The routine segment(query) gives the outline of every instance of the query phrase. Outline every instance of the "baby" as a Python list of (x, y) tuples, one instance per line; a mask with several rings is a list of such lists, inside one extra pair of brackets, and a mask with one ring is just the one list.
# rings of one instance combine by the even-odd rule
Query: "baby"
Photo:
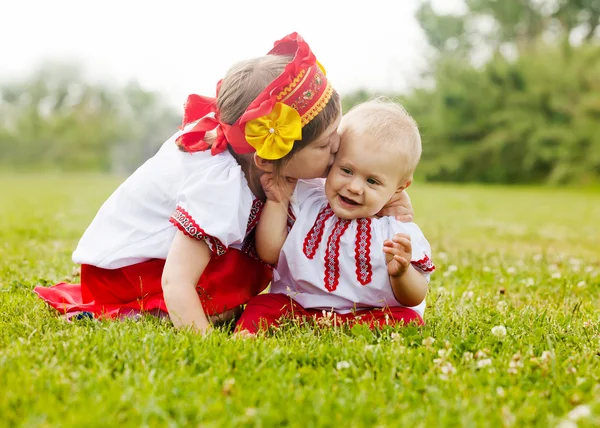
[[(330, 318), (334, 324), (363, 322), (369, 326), (415, 322), (421, 324), (430, 273), (435, 269), (430, 257), (431, 247), (415, 223), (402, 223), (391, 217), (375, 216), (393, 195), (409, 187), (421, 154), (421, 139), (416, 123), (399, 104), (377, 98), (359, 105), (345, 115), (340, 126), (341, 146), (323, 187), (299, 180), (291, 201), (270, 199), (263, 210), (256, 236), (257, 249), (263, 260), (279, 261), (270, 293), (257, 296), (250, 300), (236, 327), (239, 332), (254, 333), (261, 328), (278, 324), (282, 316), (292, 314), (296, 317)], [(295, 223), (289, 230), (283, 227), (291, 214), (296, 216)]]

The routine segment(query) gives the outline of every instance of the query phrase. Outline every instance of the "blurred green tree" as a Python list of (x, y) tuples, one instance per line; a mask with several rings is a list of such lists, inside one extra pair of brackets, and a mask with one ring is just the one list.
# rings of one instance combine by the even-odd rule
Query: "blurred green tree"
[(21, 79), (0, 84), (0, 163), (4, 168), (23, 169), (108, 170), (130, 171), (154, 153), (161, 142), (174, 131), (180, 119), (158, 94), (144, 90), (135, 83), (122, 88), (90, 83), (85, 80), (83, 70), (77, 64), (56, 62), (44, 62), (31, 75)]

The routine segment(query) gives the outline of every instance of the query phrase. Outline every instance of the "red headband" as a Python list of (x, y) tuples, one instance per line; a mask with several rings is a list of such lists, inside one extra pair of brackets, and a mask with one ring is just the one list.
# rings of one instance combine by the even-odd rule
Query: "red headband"
[[(187, 151), (193, 152), (207, 150), (210, 146), (212, 155), (224, 152), (228, 142), (237, 154), (256, 152), (262, 157), (269, 159), (278, 159), (289, 153), (294, 141), (302, 139), (301, 128), (318, 115), (328, 103), (333, 91), (324, 71), (307, 44), (298, 33), (292, 33), (275, 43), (268, 55), (294, 56), (281, 74), (262, 91), (233, 125), (228, 125), (220, 121), (216, 99), (193, 94), (189, 96), (185, 105), (182, 128), (193, 122), (198, 121), (192, 128), (179, 136), (177, 143)], [(216, 129), (217, 136), (211, 147), (205, 140), (206, 132)], [(217, 96), (220, 88), (220, 81), (217, 85)]]

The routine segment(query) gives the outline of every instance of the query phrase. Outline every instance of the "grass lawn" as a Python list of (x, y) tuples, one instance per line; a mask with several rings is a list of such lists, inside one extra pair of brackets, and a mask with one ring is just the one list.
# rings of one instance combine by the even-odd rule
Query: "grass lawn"
[(139, 321), (109, 322), (81, 321), (68, 324), (31, 293), (35, 285), (78, 279), (70, 253), (102, 202), (118, 184), (120, 179), (93, 175), (0, 175), (0, 425), (5, 426), (308, 426), (572, 426), (599, 426), (600, 414), (600, 192), (585, 190), (436, 185), (415, 185), (411, 190), (417, 221), (432, 244), (437, 270), (431, 282), (425, 328), (370, 330), (314, 330), (294, 326), (253, 341), (232, 339), (225, 330), (205, 337), (174, 330), (168, 322), (147, 317)]

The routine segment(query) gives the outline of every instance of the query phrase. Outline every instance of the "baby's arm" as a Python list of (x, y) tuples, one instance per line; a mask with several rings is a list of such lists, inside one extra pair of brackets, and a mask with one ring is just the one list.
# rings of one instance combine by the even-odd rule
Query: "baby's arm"
[(289, 202), (296, 184), (296, 180), (291, 180), (285, 183), (284, 188), (276, 188), (273, 183), (273, 178), (271, 173), (266, 173), (261, 176), (261, 182), (265, 191), (267, 198), (256, 227), (255, 241), (257, 253), (261, 260), (267, 263), (275, 265), (278, 261), (280, 252), (287, 237), (288, 233), (287, 226)]
[(191, 238), (178, 230), (172, 243), (167, 257), (162, 277), (162, 286), (165, 302), (171, 319), (175, 327), (190, 327), (204, 333), (210, 328), (210, 324), (205, 314), (196, 290), (197, 283), (212, 255), (211, 251), (204, 241)]
[(425, 276), (418, 271), (411, 265), (412, 251), (411, 239), (409, 235), (402, 233), (397, 233), (392, 239), (384, 242), (384, 251), (386, 255), (387, 266), (394, 295), (396, 299), (400, 304), (410, 307), (419, 305), (425, 297), (428, 289), (428, 284)]

